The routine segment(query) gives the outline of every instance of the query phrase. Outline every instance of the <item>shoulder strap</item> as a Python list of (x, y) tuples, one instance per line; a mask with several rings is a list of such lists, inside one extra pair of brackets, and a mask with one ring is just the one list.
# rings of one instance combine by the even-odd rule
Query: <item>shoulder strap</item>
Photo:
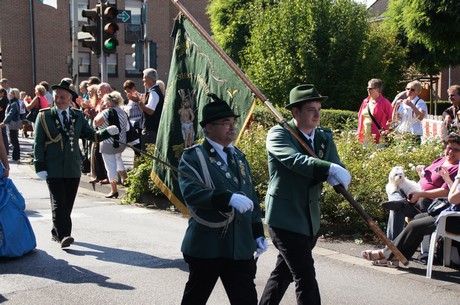
[(377, 130), (381, 130), (381, 127), (380, 126), (373, 115), (371, 113), (369, 107), (369, 103), (367, 106), (368, 115), (369, 114), (373, 122), (376, 126), (379, 129)]
[[(203, 175), (203, 180), (201, 177), (195, 168), (194, 168), (187, 162), (185, 160), (182, 155), (181, 161), (189, 168), (193, 171), (200, 181), (205, 183), (210, 189), (216, 189), (213, 183), (205, 160), (204, 155), (199, 146), (195, 147), (195, 151), (199, 160)], [(222, 233), (225, 234), (230, 223), (234, 220), (235, 214), (233, 207), (230, 213), (221, 213), (224, 217), (228, 218), (226, 220), (219, 222), (210, 222), (205, 220), (197, 215), (193, 209), (193, 208), (188, 207), (191, 217), (195, 219), (199, 224), (212, 228), (224, 228)]]
[(47, 124), (45, 116), (45, 111), (41, 111), (40, 114), (39, 118), (45, 132), (47, 136), (50, 140), (45, 142), (45, 149), (48, 144), (60, 142), (61, 149), (63, 152), (64, 148), (63, 150), (62, 134), (60, 132), (54, 139), (51, 135), (48, 127)]

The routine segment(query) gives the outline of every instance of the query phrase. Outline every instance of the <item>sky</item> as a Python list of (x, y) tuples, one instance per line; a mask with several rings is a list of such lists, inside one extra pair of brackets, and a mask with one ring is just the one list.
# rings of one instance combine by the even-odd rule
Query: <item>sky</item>
[(366, 3), (366, 7), (368, 7), (373, 4), (376, 0), (358, 0), (359, 2)]

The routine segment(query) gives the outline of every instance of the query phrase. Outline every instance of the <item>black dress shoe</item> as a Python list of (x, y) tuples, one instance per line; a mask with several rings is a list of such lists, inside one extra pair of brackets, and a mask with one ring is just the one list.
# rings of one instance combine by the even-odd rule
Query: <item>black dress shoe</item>
[(399, 210), (403, 208), (406, 201), (407, 200), (399, 200), (397, 201), (387, 201), (382, 203), (382, 207), (387, 210)]
[(64, 237), (61, 242), (61, 248), (65, 248), (70, 246), (74, 241), (74, 238), (70, 236), (66, 236), (68, 237)]

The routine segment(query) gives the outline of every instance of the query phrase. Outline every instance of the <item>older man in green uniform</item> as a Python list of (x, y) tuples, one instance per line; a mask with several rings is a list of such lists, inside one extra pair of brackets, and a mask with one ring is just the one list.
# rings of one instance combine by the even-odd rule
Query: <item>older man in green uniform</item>
[(41, 109), (35, 123), (34, 161), (36, 173), (41, 179), (46, 180), (49, 189), (52, 211), (53, 227), (51, 231), (53, 240), (59, 242), (62, 248), (70, 246), (74, 240), (71, 234), (72, 227), (71, 214), (81, 177), (80, 156), (78, 141), (80, 137), (86, 139), (97, 142), (101, 141), (119, 132), (117, 127), (111, 125), (106, 129), (97, 132), (89, 125), (82, 112), (70, 107), (72, 101), (77, 95), (69, 86), (68, 82), (63, 81), (59, 84), (51, 87), (55, 92), (55, 106), (45, 109)]
[(300, 85), (290, 91), (290, 102), (285, 108), (290, 109), (293, 117), (288, 123), (319, 157), (311, 157), (294, 136), (285, 128), (279, 125), (272, 128), (267, 135), (266, 147), (268, 152), (269, 172), (270, 179), (266, 197), (266, 222), (269, 226), (269, 233), (273, 243), (279, 251), (275, 268), (272, 272), (263, 292), (260, 304), (279, 304), (286, 290), (291, 282), (295, 281), (295, 288), (297, 299), (297, 304), (321, 304), (319, 289), (315, 276), (314, 262), (312, 256), (312, 250), (315, 245), (320, 221), (320, 198), (324, 180), (333, 185), (342, 184), (346, 189), (351, 181), (351, 176), (342, 166), (333, 139), (332, 132), (328, 129), (316, 127), (320, 124), (320, 112), (322, 103), (327, 97), (320, 95), (313, 85)]
[(205, 305), (219, 277), (225, 288), (231, 304), (246, 305), (257, 305), (257, 295), (254, 282), (256, 271), (254, 252), (261, 253), (268, 249), (264, 235), (259, 204), (252, 181), (248, 164), (243, 153), (231, 145), (237, 135), (237, 116), (226, 102), (214, 97), (217, 101), (207, 104), (203, 108), (201, 125), (206, 137), (203, 144), (194, 146), (184, 151), (178, 167), (191, 176), (179, 175), (180, 188), (191, 215), (181, 249), (190, 270), (189, 279), (186, 285), (181, 304)]

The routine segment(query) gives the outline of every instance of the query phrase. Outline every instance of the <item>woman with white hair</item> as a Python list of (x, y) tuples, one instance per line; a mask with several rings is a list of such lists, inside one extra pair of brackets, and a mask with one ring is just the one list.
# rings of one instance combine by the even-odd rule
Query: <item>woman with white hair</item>
[(119, 134), (103, 141), (100, 145), (100, 149), (107, 172), (107, 174), (111, 187), (111, 192), (104, 197), (108, 198), (118, 198), (117, 182), (118, 174), (124, 179), (126, 175), (124, 164), (121, 155), (125, 148), (125, 145), (121, 144), (127, 141), (126, 133), (129, 128), (127, 114), (119, 106), (123, 104), (123, 99), (120, 93), (116, 91), (104, 95), (102, 101), (108, 108), (97, 114), (94, 120), (93, 124), (96, 128), (100, 126), (103, 128), (113, 125), (119, 129)]
[(419, 140), (423, 134), (423, 131), (421, 121), (427, 116), (427, 106), (424, 100), (418, 97), (422, 90), (422, 84), (418, 81), (411, 81), (406, 87), (406, 91), (407, 99), (400, 99), (395, 103), (393, 111), (393, 121), (397, 122), (399, 121), (396, 131), (400, 133), (410, 133), (415, 135)]

